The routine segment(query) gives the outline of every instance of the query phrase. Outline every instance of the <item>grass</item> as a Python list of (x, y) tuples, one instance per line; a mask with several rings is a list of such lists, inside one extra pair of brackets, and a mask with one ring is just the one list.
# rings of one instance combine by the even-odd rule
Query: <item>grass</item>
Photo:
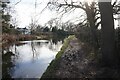
[(61, 57), (61, 56), (69, 45), (70, 40), (71, 40), (76, 37), (73, 35), (72, 35), (70, 36), (64, 40), (64, 43), (60, 51), (57, 53), (56, 58), (57, 59)]
[(58, 65), (59, 67), (59, 62), (62, 55), (69, 45), (70, 40), (74, 39), (75, 37), (76, 36), (72, 35), (70, 36), (64, 40), (63, 46), (62, 46), (61, 50), (57, 53), (56, 57), (50, 64), (47, 69), (42, 76), (41, 79), (42, 80), (45, 78), (55, 78), (55, 74), (54, 76), (55, 71), (57, 68)]
[(2, 42), (5, 43), (10, 43), (18, 41), (31, 40), (36, 39), (36, 36), (32, 35), (25, 35), (21, 34), (17, 35), (13, 35), (5, 34), (6, 35), (2, 35)]

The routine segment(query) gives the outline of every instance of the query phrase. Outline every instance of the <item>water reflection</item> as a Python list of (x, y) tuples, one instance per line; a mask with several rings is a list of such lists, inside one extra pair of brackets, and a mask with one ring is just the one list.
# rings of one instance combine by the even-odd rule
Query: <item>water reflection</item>
[(2, 78), (11, 78), (10, 72), (9, 72), (12, 67), (14, 67), (14, 65), (11, 59), (13, 59), (11, 57), (15, 55), (11, 52), (7, 52), (6, 54), (2, 54)]
[(3, 48), (3, 62), (2, 67), (3, 65), (2, 69), (3, 71), (2, 75), (3, 73), (3, 78), (12, 78), (10, 77), (15, 78), (37, 78), (41, 77), (43, 73), (46, 69), (50, 62), (55, 58), (56, 54), (60, 49), (62, 45), (62, 41), (45, 40), (35, 40), (31, 41), (22, 41), (18, 44), (15, 44), (5, 48)]

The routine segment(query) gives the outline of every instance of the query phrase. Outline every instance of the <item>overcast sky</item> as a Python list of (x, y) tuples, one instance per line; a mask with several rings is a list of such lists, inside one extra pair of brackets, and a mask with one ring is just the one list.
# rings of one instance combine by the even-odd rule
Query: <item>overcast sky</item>
[[(35, 18), (37, 19), (39, 24), (42, 25), (43, 25), (52, 18), (54, 18), (58, 16), (58, 14), (56, 14), (56, 11), (51, 11), (48, 9), (47, 9), (41, 14), (40, 14), (43, 9), (44, 9), (47, 4), (47, 2), (50, 0), (21, 0), (22, 1), (18, 4), (14, 6), (13, 6), (16, 12), (17, 13), (12, 13), (14, 14), (13, 17), (13, 18), (15, 17), (17, 19), (18, 23), (18, 27), (22, 27), (20, 28), (26, 27), (30, 24), (31, 20), (31, 18)], [(65, 15), (63, 19), (61, 20), (64, 22), (70, 19), (73, 19), (80, 16), (80, 14), (82, 14), (85, 12), (79, 9), (78, 9), (74, 12), (70, 14), (72, 15)], [(11, 0), (10, 0), (12, 5), (13, 5), (20, 0)], [(35, 1), (37, 1), (36, 11), (35, 9)], [(34, 16), (37, 15), (36, 17)], [(87, 0), (89, 1), (91, 0)]]
[[(14, 8), (16, 12), (15, 15), (17, 16), (13, 16), (17, 18), (19, 25), (19, 27), (24, 27), (28, 26), (31, 21), (31, 17), (32, 19), (35, 15), (35, 0), (21, 0), (21, 2), (14, 7)], [(47, 0), (37, 0), (37, 1), (36, 15), (39, 15), (35, 18), (39, 18), (39, 23), (43, 25), (46, 21), (50, 19), (54, 13), (55, 12), (49, 12), (51, 11), (47, 10), (44, 12), (42, 13), (44, 14), (40, 14), (41, 10), (46, 6)], [(11, 0), (13, 4), (17, 2), (19, 0)]]
[[(13, 14), (13, 17), (17, 17), (16, 18), (18, 21), (18, 27), (25, 27), (29, 25), (31, 21), (31, 18), (35, 18), (37, 19), (39, 24), (42, 25), (43, 25), (48, 22), (51, 18), (54, 18), (58, 16), (59, 15), (55, 12), (57, 11), (52, 11), (48, 9), (47, 8), (44, 12), (43, 11), (41, 15), (41, 12), (45, 7), (47, 4), (47, 2), (50, 0), (36, 0), (37, 2), (36, 11), (35, 8), (35, 0), (21, 0), (21, 2), (15, 6), (13, 6), (16, 12), (16, 13)], [(83, 11), (79, 9), (78, 11), (78, 9), (74, 12), (70, 14), (72, 15), (65, 15), (64, 19), (62, 21), (64, 22), (69, 20), (70, 19), (77, 17), (80, 13), (84, 13)], [(20, 0), (11, 0), (11, 4), (13, 5)], [(38, 16), (34, 17), (36, 13), (36, 15)]]

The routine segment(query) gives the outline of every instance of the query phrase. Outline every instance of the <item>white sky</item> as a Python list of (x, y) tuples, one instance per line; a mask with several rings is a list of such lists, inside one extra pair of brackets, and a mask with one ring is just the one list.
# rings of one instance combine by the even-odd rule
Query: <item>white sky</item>
[[(25, 27), (29, 25), (31, 21), (32, 16), (33, 17), (39, 20), (38, 22), (40, 25), (44, 25), (46, 23), (52, 18), (58, 17), (57, 16), (57, 15), (56, 11), (51, 11), (48, 9), (45, 10), (45, 12), (44, 10), (42, 14), (40, 14), (43, 9), (44, 9), (47, 4), (47, 2), (50, 0), (36, 0), (37, 2), (37, 6), (35, 11), (35, 0), (21, 0), (21, 2), (14, 7), (14, 8), (16, 12), (13, 17), (16, 17), (18, 21), (18, 27)], [(75, 11), (75, 12), (71, 14), (73, 16), (68, 15), (70, 16), (67, 15), (64, 17), (63, 22), (67, 21), (68, 19), (72, 19), (74, 17), (78, 16), (78, 14), (82, 12), (79, 10), (81, 9)], [(11, 0), (11, 3), (14, 4), (20, 0)], [(35, 12), (37, 16), (35, 17), (33, 16), (35, 16)]]
[[(16, 17), (18, 22), (18, 27), (22, 27), (20, 28), (26, 27), (30, 24), (31, 20), (31, 18), (35, 16), (35, 11), (36, 11), (36, 16), (37, 14), (36, 19), (39, 19), (38, 23), (41, 25), (43, 25), (52, 18), (55, 18), (57, 15), (55, 11), (51, 11), (48, 9), (46, 9), (41, 15), (40, 13), (43, 9), (43, 7), (44, 9), (46, 5), (49, 0), (36, 0), (37, 1), (37, 5), (36, 10), (35, 10), (35, 0), (25, 0), (21, 0), (21, 2), (14, 7), (14, 8), (16, 12), (13, 17)], [(71, 19), (77, 17), (78, 17), (78, 14), (80, 17), (80, 13), (83, 13), (83, 11), (79, 9), (78, 9), (70, 15), (66, 15), (63, 20), (63, 22), (68, 21), (66, 20)], [(10, 0), (12, 4), (14, 4), (20, 0), (11, 0)]]
[[(19, 23), (19, 27), (23, 27), (28, 26), (31, 21), (31, 18), (35, 16), (34, 13), (35, 15), (35, 7), (34, 3), (35, 5), (35, 0), (22, 0), (20, 3), (15, 6), (16, 13), (15, 14), (17, 15), (17, 19)], [(52, 12), (48, 10), (47, 10), (42, 14), (40, 15), (41, 10), (45, 7), (45, 3), (47, 2), (44, 2), (48, 0), (37, 0), (38, 4), (36, 9), (36, 13), (38, 16), (36, 18), (40, 17), (39, 18), (39, 23), (43, 25), (43, 24), (51, 18), (54, 13), (55, 12)], [(19, 0), (12, 0), (12, 3), (15, 3)], [(39, 4), (40, 3), (42, 4)]]

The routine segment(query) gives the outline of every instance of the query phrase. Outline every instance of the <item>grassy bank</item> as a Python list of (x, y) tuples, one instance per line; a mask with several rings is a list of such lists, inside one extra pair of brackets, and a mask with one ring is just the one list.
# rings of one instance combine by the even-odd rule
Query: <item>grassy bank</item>
[(53, 78), (54, 76), (54, 72), (57, 67), (58, 65), (59, 67), (59, 62), (62, 55), (69, 45), (70, 40), (71, 40), (76, 37), (73, 35), (70, 36), (64, 40), (63, 46), (62, 46), (61, 50), (57, 53), (56, 58), (52, 61), (43, 75), (42, 74), (41, 80), (45, 78)]
[(45, 39), (50, 39), (51, 37), (52, 36), (42, 35), (38, 35), (40, 36), (35, 35), (23, 34), (16, 35), (12, 34), (14, 35), (7, 34), (3, 34), (2, 37), (2, 43), (13, 43), (17, 41), (24, 41), (33, 40), (40, 39), (38, 40)]
[(26, 35), (28, 34), (25, 35), (21, 34), (17, 35), (11, 34), (13, 35), (7, 34), (3, 34), (2, 37), (2, 42), (5, 43), (9, 43), (19, 41), (29, 40), (36, 39), (36, 36), (34, 35)]

